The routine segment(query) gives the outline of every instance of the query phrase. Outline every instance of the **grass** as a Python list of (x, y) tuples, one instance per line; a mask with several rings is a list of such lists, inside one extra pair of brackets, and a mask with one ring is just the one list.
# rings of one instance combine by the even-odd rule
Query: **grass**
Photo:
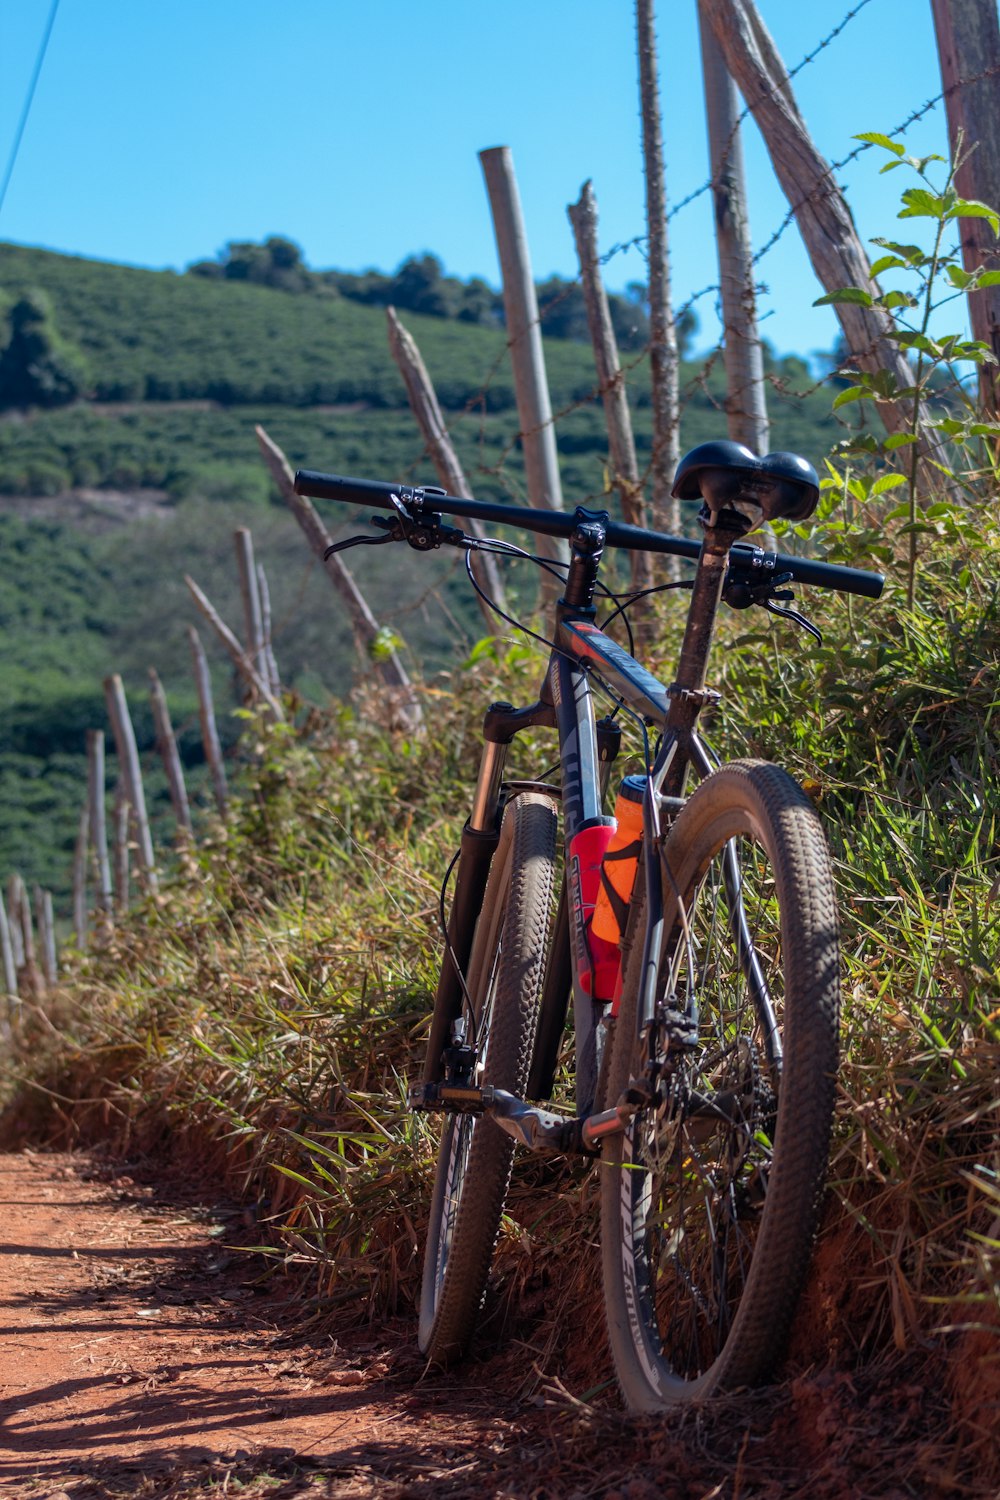
[[(493, 697), (530, 698), (538, 661), (520, 646), (492, 651), (423, 684), (431, 730), (422, 743), (392, 737), (363, 693), (336, 715), (313, 713), (294, 730), (253, 730), (236, 820), (201, 844), (196, 877), (168, 882), (161, 903), (135, 913), (105, 952), (78, 957), (48, 1012), (29, 1010), (8, 1063), (3, 1138), (72, 1144), (99, 1136), (123, 1146), (191, 1153), (228, 1176), (255, 1208), (264, 1252), (301, 1276), (304, 1316), (373, 1319), (413, 1309), (434, 1149), (428, 1128), (404, 1111), (405, 1084), (419, 1061), (438, 959), (438, 889), (475, 770), (478, 709)], [(990, 1413), (1000, 1391), (1000, 1100), (1000, 843), (997, 824), (1000, 507), (984, 506), (975, 545), (959, 556), (950, 542), (926, 553), (916, 608), (905, 607), (905, 578), (894, 573), (878, 606), (809, 599), (826, 637), (820, 647), (784, 623), (731, 616), (714, 675), (725, 702), (710, 734), (725, 753), (759, 753), (787, 764), (817, 799), (832, 841), (841, 896), (845, 961), (844, 1058), (826, 1216), (790, 1368), (830, 1365), (876, 1384), (879, 1372), (919, 1366), (937, 1394), (927, 1438), (953, 1456), (957, 1475), (996, 1475)], [(525, 1318), (541, 1369), (557, 1368), (574, 1337), (599, 1323), (591, 1173), (529, 1159), (519, 1165), (501, 1239), (495, 1324)], [(677, 606), (663, 608), (663, 672), (677, 637)], [(528, 774), (540, 764), (530, 746), (517, 751), (511, 774)], [(578, 1389), (600, 1381), (580, 1367)]]

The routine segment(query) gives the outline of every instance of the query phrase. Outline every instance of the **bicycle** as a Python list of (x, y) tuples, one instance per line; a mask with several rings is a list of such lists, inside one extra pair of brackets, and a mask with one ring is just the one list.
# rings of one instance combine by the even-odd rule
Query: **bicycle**
[[(445, 1115), (424, 1262), (418, 1341), (428, 1360), (444, 1364), (466, 1353), (484, 1297), (517, 1141), (531, 1149), (600, 1156), (602, 1277), (609, 1337), (619, 1384), (629, 1409), (646, 1413), (765, 1380), (784, 1351), (814, 1240), (828, 1157), (837, 1068), (840, 973), (834, 876), (823, 830), (808, 797), (782, 768), (754, 759), (721, 765), (697, 727), (700, 712), (719, 698), (705, 683), (718, 606), (762, 606), (819, 634), (790, 603), (789, 584), (812, 584), (877, 599), (885, 582), (880, 574), (765, 551), (742, 540), (758, 524), (810, 516), (820, 493), (814, 468), (793, 453), (757, 457), (737, 443), (703, 443), (680, 461), (673, 494), (701, 501), (702, 543), (613, 521), (605, 510), (534, 510), (453, 497), (436, 488), (413, 488), (300, 471), (298, 493), (394, 512), (372, 520), (384, 534), (349, 538), (336, 548), (397, 540), (419, 550), (456, 545), (480, 594), (471, 559), (478, 547), (529, 557), (510, 543), (476, 540), (442, 518), (467, 518), (568, 538), (565, 587), (545, 642), (550, 655), (537, 700), (526, 707), (494, 702), (485, 714), (479, 776), (461, 843), (422, 1080), (410, 1089), (411, 1108)], [(678, 556), (696, 563), (675, 681), (665, 687), (595, 623), (600, 561), (607, 546)], [(516, 734), (530, 726), (558, 732), (560, 781), (505, 780), (505, 757)], [(644, 772), (624, 780), (611, 816), (605, 806), (624, 713), (641, 730)], [(571, 1004), (573, 1017), (575, 1114), (547, 1110)], [(611, 693), (616, 712), (596, 720), (593, 685)], [(560, 816), (564, 854), (561, 889), (556, 890)]]

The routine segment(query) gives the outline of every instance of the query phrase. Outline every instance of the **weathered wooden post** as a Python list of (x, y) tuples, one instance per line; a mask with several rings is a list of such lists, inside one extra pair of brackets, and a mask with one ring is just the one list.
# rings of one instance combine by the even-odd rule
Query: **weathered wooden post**
[[(931, 0), (952, 154), (960, 158), (954, 185), (962, 198), (984, 202), (994, 209), (1000, 208), (1000, 36), (996, 0)], [(969, 274), (981, 267), (994, 271), (1000, 268), (1000, 243), (984, 218), (959, 220), (964, 267)], [(969, 316), (974, 339), (983, 340), (1000, 362), (1000, 285), (968, 292)], [(980, 397), (986, 410), (996, 417), (1000, 364), (979, 366)]]
[(254, 555), (252, 535), (248, 527), (239, 527), (234, 534), (234, 540), (240, 589), (244, 610), (246, 653), (261, 678), (269, 690), (268, 671), (264, 648), (264, 636), (259, 584)]
[[(448, 432), (431, 379), (414, 338), (398, 319), (394, 307), (387, 307), (388, 334), (390, 349), (406, 385), (410, 406), (419, 426), (440, 482), (448, 493), (458, 496), (471, 496), (471, 490)], [(473, 569), (482, 588), (502, 609), (506, 608), (505, 594), (496, 558), (488, 552), (474, 554)], [(490, 633), (495, 633), (497, 619), (486, 602), (479, 598), (480, 608)], [(474, 535), (481, 538), (485, 534), (478, 520), (464, 522)]]
[(8, 878), (7, 889), (7, 910), (14, 965), (17, 972), (25, 967), (25, 956), (20, 908), (21, 893), (23, 886), (20, 876), (15, 873)]
[(246, 650), (200, 588), (189, 575), (185, 575), (185, 582), (199, 611), (215, 632), (246, 684), (264, 703), (271, 717), (277, 722), (283, 721), (285, 716), (282, 707), (270, 691), (260, 672), (254, 664), (251, 651)]
[(104, 680), (105, 696), (126, 794), (135, 820), (137, 863), (140, 883), (147, 894), (155, 895), (158, 889), (153, 850), (136, 740), (121, 678), (117, 673)]
[[(680, 530), (680, 504), (670, 494), (679, 458), (679, 358), (675, 324), (670, 299), (670, 268), (654, 11), (653, 0), (636, 0), (637, 39), (648, 242), (651, 394), (653, 419), (653, 446), (651, 472), (653, 521), (656, 528), (676, 533)], [(679, 571), (675, 559), (670, 572)]]
[(0, 891), (0, 953), (2, 957), (4, 990), (7, 996), (15, 1000), (18, 996), (18, 979), (11, 928), (2, 894)]
[(86, 884), (90, 823), (89, 800), (81, 811), (78, 827), (78, 832), (74, 850), (73, 873), (73, 924), (75, 947), (82, 952), (86, 949), (88, 940), (87, 897)]
[(149, 667), (150, 694), (158, 749), (166, 772), (171, 801), (176, 821), (179, 842), (184, 843), (190, 840), (192, 833), (191, 817), (181, 762), (164, 689), (155, 669)]
[(25, 883), (18, 873), (11, 877), (8, 888), (11, 919), (19, 929), (21, 944), (21, 961), (20, 970), (23, 978), (22, 991), (35, 998), (44, 994), (44, 979), (37, 962), (31, 908)]
[[(534, 507), (562, 507), (562, 496), (556, 445), (537, 304), (525, 227), (510, 148), (503, 146), (480, 151), (479, 156), (488, 191), (501, 270), (507, 336), (512, 362), (529, 502)], [(563, 562), (569, 557), (565, 542), (558, 539), (537, 537), (538, 552)], [(547, 600), (561, 592), (560, 581), (547, 572), (543, 573), (542, 594)]]
[(270, 691), (276, 698), (280, 697), (281, 684), (273, 647), (272, 632), (272, 615), (269, 588), (263, 564), (258, 563), (256, 567), (261, 613), (265, 675)]
[[(600, 274), (597, 231), (597, 206), (591, 182), (587, 181), (582, 187), (579, 200), (567, 209), (574, 234), (589, 326), (608, 433), (613, 483), (619, 492), (625, 522), (644, 527), (646, 519), (627, 395), (606, 293)], [(634, 550), (630, 555), (631, 580), (634, 590), (652, 586), (652, 570), (650, 554)]]
[(699, 4), (699, 23), (709, 142), (723, 329), (723, 354), (727, 379), (726, 413), (729, 437), (761, 455), (768, 451), (769, 432), (762, 348), (757, 327), (756, 298), (737, 92), (703, 7)]
[[(700, 0), (702, 11), (710, 23), (727, 68), (747, 102), (765, 140), (774, 170), (792, 209), (816, 275), (827, 292), (855, 286), (878, 296), (869, 261), (848, 207), (826, 161), (817, 150), (799, 113), (784, 64), (752, 0)], [(839, 302), (834, 306), (853, 360), (867, 372), (889, 371), (900, 389), (912, 388), (912, 371), (899, 347), (889, 337), (895, 326), (891, 315), (881, 308)], [(879, 412), (889, 431), (908, 431), (912, 420), (912, 406), (903, 400), (880, 403)]]
[[(349, 570), (337, 554), (325, 556), (333, 541), (311, 502), (294, 491), (294, 477), (283, 452), (259, 424), (255, 429), (263, 459), (314, 553), (320, 560), (328, 577), (347, 608), (358, 652), (368, 659), (379, 635), (378, 623)], [(395, 714), (401, 726), (411, 733), (420, 733), (422, 728), (422, 709), (408, 675), (396, 651), (392, 650), (378, 659), (377, 667), (392, 697)]]
[(129, 832), (134, 816), (129, 803), (128, 793), (123, 777), (116, 784), (113, 815), (113, 878), (115, 910), (120, 915), (127, 913), (129, 902)]
[(209, 767), (215, 800), (220, 817), (225, 819), (228, 806), (228, 790), (221, 747), (215, 718), (210, 674), (206, 654), (195, 626), (188, 626), (188, 633), (199, 704), (199, 715), (204, 753)]
[(58, 978), (58, 968), (55, 941), (53, 906), (51, 893), (35, 883), (34, 890), (34, 904), (36, 928), (38, 933), (42, 973), (47, 987), (56, 985)]
[(96, 874), (96, 888), (95, 905), (99, 914), (97, 925), (97, 937), (102, 944), (107, 938), (112, 923), (113, 894), (107, 832), (105, 788), (105, 736), (103, 730), (89, 730), (86, 737), (88, 761), (88, 796), (90, 844), (94, 854)]

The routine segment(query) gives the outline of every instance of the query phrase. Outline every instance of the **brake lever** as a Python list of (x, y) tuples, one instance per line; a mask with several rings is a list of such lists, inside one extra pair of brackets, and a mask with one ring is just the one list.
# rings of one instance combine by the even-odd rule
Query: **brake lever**
[(398, 539), (392, 533), (377, 537), (373, 537), (365, 535), (357, 535), (332, 544), (324, 550), (323, 559), (325, 561), (335, 554), (359, 545), (380, 546)]
[[(796, 609), (782, 608), (767, 599), (755, 600), (770, 613), (789, 620), (803, 628), (822, 646), (823, 638), (819, 629)], [(794, 596), (789, 592), (784, 592), (773, 597), (793, 598)]]

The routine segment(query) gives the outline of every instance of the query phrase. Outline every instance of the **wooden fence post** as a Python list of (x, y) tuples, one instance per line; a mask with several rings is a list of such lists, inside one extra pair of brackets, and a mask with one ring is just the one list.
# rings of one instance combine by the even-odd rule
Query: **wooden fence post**
[(132, 813), (123, 777), (116, 785), (113, 815), (113, 877), (115, 910), (120, 915), (127, 913), (129, 902), (129, 832)]
[[(470, 496), (471, 491), (446, 426), (431, 379), (414, 338), (398, 319), (395, 309), (391, 306), (386, 309), (390, 349), (406, 385), (410, 406), (419, 426), (440, 482), (448, 493), (458, 496)], [(506, 609), (505, 592), (495, 556), (485, 551), (473, 554), (473, 567), (482, 588), (502, 609)], [(496, 633), (497, 617), (481, 597), (478, 602), (490, 633)], [(465, 522), (474, 536), (481, 538), (485, 535), (481, 523), (473, 519)]]
[(25, 956), (20, 908), (21, 891), (22, 887), (21, 877), (15, 873), (9, 877), (7, 885), (7, 911), (15, 970), (20, 971), (25, 965)]
[(90, 828), (89, 798), (81, 812), (79, 821), (77, 838), (74, 851), (73, 872), (73, 915), (75, 946), (82, 953), (87, 947), (88, 934), (86, 881)]
[(18, 998), (18, 989), (17, 966), (15, 962), (14, 947), (11, 928), (2, 894), (0, 892), (0, 952), (2, 956), (4, 987), (5, 993), (12, 998)]
[(244, 610), (246, 653), (269, 692), (268, 672), (264, 649), (264, 636), (258, 575), (256, 568), (251, 530), (241, 526), (233, 533), (240, 589)]
[(221, 817), (225, 820), (228, 804), (228, 791), (223, 759), (215, 718), (210, 674), (207, 659), (199, 636), (194, 626), (188, 626), (188, 635), (192, 653), (193, 666), (199, 702), (199, 714), (204, 752), (209, 766), (217, 809)]
[[(848, 207), (828, 165), (815, 146), (795, 102), (788, 73), (752, 0), (700, 0), (701, 9), (711, 25), (727, 68), (744, 97), (763, 136), (775, 172), (793, 212), (816, 275), (827, 292), (856, 286), (876, 297), (879, 290), (871, 275), (870, 264)], [(884, 369), (894, 376), (898, 389), (912, 388), (912, 370), (902, 352), (889, 336), (896, 326), (890, 313), (880, 308), (840, 302), (834, 307), (853, 361), (872, 374)], [(889, 431), (909, 431), (912, 421), (912, 402), (892, 401), (877, 404), (881, 416)], [(921, 451), (933, 456), (934, 442), (926, 439)]]
[(43, 889), (37, 883), (34, 887), (34, 902), (35, 920), (40, 952), (41, 967), (46, 986), (54, 986), (58, 979), (58, 968), (55, 941), (53, 909), (51, 893)]
[(243, 646), (200, 588), (189, 575), (185, 575), (185, 582), (200, 613), (214, 631), (246, 683), (263, 701), (275, 722), (284, 721), (284, 712), (255, 666), (250, 654)]
[[(537, 508), (563, 506), (557, 452), (538, 311), (525, 226), (510, 148), (502, 145), (479, 152), (490, 203), (501, 271), (507, 336), (513, 370), (529, 503)], [(569, 559), (565, 541), (538, 536), (538, 552), (561, 562)], [(558, 579), (545, 571), (541, 590), (544, 599), (557, 597), (562, 587)]]
[(165, 693), (155, 669), (149, 667), (150, 693), (158, 748), (166, 772), (170, 796), (177, 824), (178, 842), (183, 843), (190, 839), (192, 832), (191, 817), (182, 768)]
[(280, 678), (274, 653), (272, 635), (272, 615), (269, 589), (263, 564), (258, 563), (256, 569), (260, 602), (265, 674), (265, 678), (273, 695), (279, 699), (281, 689)]
[[(359, 654), (370, 660), (370, 651), (379, 634), (379, 626), (351, 573), (338, 555), (324, 556), (333, 540), (308, 498), (295, 494), (293, 474), (284, 454), (259, 424), (255, 429), (262, 456), (284, 499), (304, 533), (312, 550), (322, 563), (326, 573), (347, 608)], [(395, 712), (402, 726), (411, 733), (420, 733), (422, 726), (422, 709), (406, 671), (395, 650), (391, 650), (376, 665), (393, 697)]]
[(90, 845), (93, 850), (96, 874), (95, 906), (98, 914), (95, 931), (95, 940), (98, 946), (104, 946), (108, 941), (113, 924), (113, 892), (107, 830), (105, 784), (105, 736), (103, 730), (88, 730), (87, 735), (89, 831)]
[[(680, 530), (680, 504), (670, 494), (679, 457), (679, 360), (676, 330), (670, 298), (670, 273), (665, 184), (653, 0), (636, 0), (637, 39), (648, 242), (648, 288), (650, 311), (650, 360), (653, 421), (652, 484), (653, 527), (675, 533)], [(669, 566), (674, 577), (680, 572), (674, 559)]]
[(9, 888), (11, 919), (19, 928), (21, 943), (21, 971), (23, 975), (24, 988), (33, 998), (39, 998), (44, 992), (44, 978), (37, 964), (31, 908), (25, 883), (18, 873), (11, 877)]
[[(957, 157), (960, 139), (964, 158), (958, 166), (954, 185), (962, 198), (981, 201), (995, 209), (1000, 208), (1000, 36), (996, 0), (931, 0), (952, 155)], [(973, 338), (985, 342), (1000, 362), (1000, 287), (992, 286), (969, 292), (967, 298)], [(971, 273), (981, 267), (994, 271), (1000, 268), (998, 241), (984, 218), (959, 220), (964, 269)], [(994, 421), (998, 407), (998, 363), (979, 365), (979, 390), (984, 407)]]
[(121, 678), (117, 673), (104, 680), (105, 695), (127, 798), (131, 806), (135, 822), (137, 861), (140, 883), (147, 894), (155, 895), (158, 889), (153, 850), (137, 746)]
[[(629, 408), (607, 296), (600, 275), (597, 232), (597, 206), (591, 182), (587, 181), (582, 187), (579, 201), (567, 208), (575, 239), (585, 303), (608, 434), (613, 483), (619, 492), (624, 520), (630, 524), (644, 527), (646, 520)], [(634, 550), (630, 555), (631, 581), (634, 589), (645, 589), (652, 585), (653, 578), (650, 554)]]
[(762, 456), (768, 451), (769, 432), (762, 348), (757, 327), (755, 282), (750, 238), (742, 142), (739, 124), (737, 92), (703, 7), (699, 5), (698, 12), (710, 155), (723, 329), (723, 355), (727, 378), (726, 414), (729, 437)]

